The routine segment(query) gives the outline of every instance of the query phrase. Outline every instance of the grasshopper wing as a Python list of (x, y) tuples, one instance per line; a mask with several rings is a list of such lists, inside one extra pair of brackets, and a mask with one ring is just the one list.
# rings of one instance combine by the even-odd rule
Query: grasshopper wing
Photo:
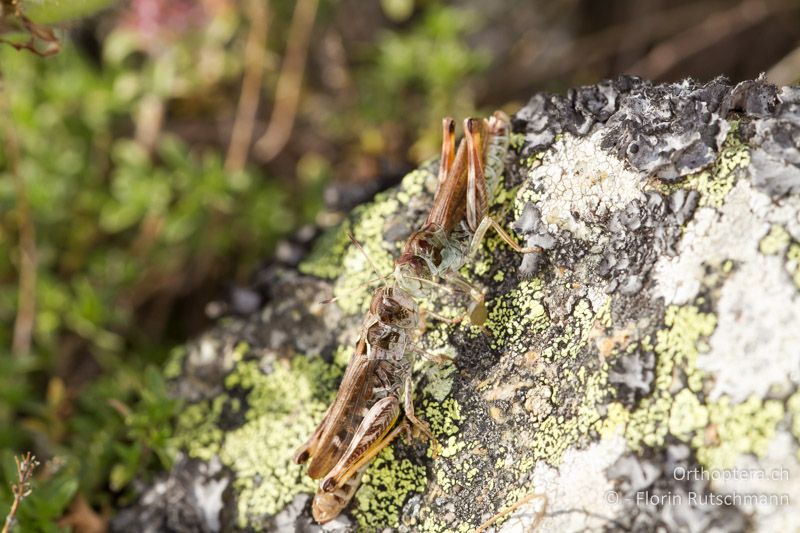
[(366, 342), (363, 337), (359, 341), (355, 352), (348, 366), (336, 397), (323, 422), (324, 427), (312, 447), (307, 450), (311, 459), (307, 474), (314, 479), (324, 477), (337, 463), (347, 448), (364, 415), (375, 400), (374, 389), (380, 385), (379, 361), (367, 357)]

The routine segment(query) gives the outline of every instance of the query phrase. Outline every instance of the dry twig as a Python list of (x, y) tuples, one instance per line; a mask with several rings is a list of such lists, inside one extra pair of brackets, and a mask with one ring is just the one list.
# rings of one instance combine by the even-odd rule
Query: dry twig
[(10, 111), (7, 107), (5, 87), (2, 78), (0, 78), (0, 115), (2, 119), (3, 142), (6, 162), (13, 181), (16, 199), (17, 222), (19, 230), (19, 270), (17, 314), (15, 319), (12, 344), (12, 352), (17, 355), (24, 355), (30, 352), (35, 316), (35, 303), (37, 276), (37, 251), (35, 226), (25, 187), (25, 183), (20, 173), (20, 155), (19, 142), (13, 127)]
[(476, 529), (476, 533), (481, 533), (486, 530), (498, 521), (510, 515), (524, 505), (537, 500), (543, 500), (542, 508), (537, 511), (536, 517), (531, 525), (530, 531), (535, 531), (539, 526), (547, 511), (547, 504), (548, 502), (546, 494), (540, 493), (530, 493), (509, 507), (499, 512), (482, 524)]
[(294, 12), (290, 28), (286, 52), (277, 84), (274, 106), (267, 129), (255, 146), (258, 157), (264, 162), (268, 162), (280, 153), (289, 139), (295, 120), (305, 68), (310, 38), (318, 5), (318, 0), (298, 0)]
[(245, 69), (240, 96), (225, 163), (226, 171), (239, 171), (244, 166), (251, 143), (262, 84), (266, 55), (266, 45), (268, 29), (268, 2), (261, 0), (255, 0), (248, 3), (248, 12), (251, 24), (245, 49)]
[(15, 42), (0, 38), (0, 44), (7, 44), (18, 50), (27, 50), (42, 57), (54, 55), (60, 51), (62, 44), (51, 29), (37, 24), (30, 20), (22, 11), (19, 0), (0, 0), (0, 30), (4, 23), (14, 29), (24, 30), (30, 37), (26, 42)]
[(31, 482), (34, 471), (41, 463), (29, 452), (24, 456), (15, 457), (17, 472), (17, 483), (11, 486), (12, 492), (14, 496), (10, 511), (5, 520), (2, 533), (9, 533), (10, 529), (15, 522), (17, 512), (20, 504), (24, 498), (30, 495), (32, 491)]

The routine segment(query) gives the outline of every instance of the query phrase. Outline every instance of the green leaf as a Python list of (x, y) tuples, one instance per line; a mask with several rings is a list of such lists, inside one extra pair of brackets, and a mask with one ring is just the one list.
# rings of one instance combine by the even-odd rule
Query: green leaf
[(100, 10), (112, 4), (112, 0), (22, 0), (23, 12), (33, 21), (40, 24), (53, 24), (91, 15)]

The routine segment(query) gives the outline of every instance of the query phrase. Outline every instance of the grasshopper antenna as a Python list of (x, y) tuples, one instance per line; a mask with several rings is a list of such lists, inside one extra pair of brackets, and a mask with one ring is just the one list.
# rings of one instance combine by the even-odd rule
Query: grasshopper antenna
[(378, 277), (369, 282), (382, 280), (388, 278), (391, 274), (384, 276), (381, 275), (378, 269), (374, 263), (360, 243), (352, 234), (353, 233), (348, 233), (348, 236), (351, 241), (358, 249), (363, 255), (369, 263), (375, 274)]
[[(352, 243), (354, 244), (367, 260), (377, 277), (367, 281), (367, 285), (377, 281), (380, 281), (389, 277), (391, 274), (385, 276), (381, 276), (376, 266), (358, 240), (350, 233), (347, 234)], [(320, 302), (322, 304), (329, 304), (333, 303), (337, 301), (338, 297), (332, 297), (334, 298), (327, 299)]]

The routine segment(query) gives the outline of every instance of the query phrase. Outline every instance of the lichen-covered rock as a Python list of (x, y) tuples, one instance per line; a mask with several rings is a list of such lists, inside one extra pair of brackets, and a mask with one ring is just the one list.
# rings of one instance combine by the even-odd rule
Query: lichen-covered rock
[[(492, 235), (462, 273), (486, 291), (488, 318), (484, 327), (429, 321), (419, 345), (427, 352), (452, 356), (450, 365), (418, 364), (415, 403), (442, 447), (435, 456), (425, 443), (397, 441), (371, 464), (349, 510), (327, 526), (326, 530), (472, 531), (494, 517), (491, 528), (500, 531), (664, 530), (675, 531), (784, 531), (800, 523), (800, 118), (800, 89), (771, 87), (762, 78), (733, 87), (723, 80), (654, 85), (631, 77), (569, 91), (566, 97), (538, 95), (517, 113), (504, 186), (490, 210), (540, 253), (523, 259)], [(376, 273), (346, 235), (352, 232), (384, 275), (405, 238), (424, 219), (435, 185), (434, 164), (409, 174), (399, 186), (356, 209), (342, 225), (323, 237), (297, 271), (274, 271), (267, 305), (248, 318), (230, 318), (176, 354), (167, 369), (175, 395), (187, 401), (175, 425), (174, 441), (183, 457), (112, 522), (118, 531), (316, 531), (308, 509), (315, 486), (291, 460), (292, 450), (308, 436), (332, 398), (355, 341)], [(441, 299), (422, 303), (442, 315), (458, 315), (460, 303), (443, 292)]]

